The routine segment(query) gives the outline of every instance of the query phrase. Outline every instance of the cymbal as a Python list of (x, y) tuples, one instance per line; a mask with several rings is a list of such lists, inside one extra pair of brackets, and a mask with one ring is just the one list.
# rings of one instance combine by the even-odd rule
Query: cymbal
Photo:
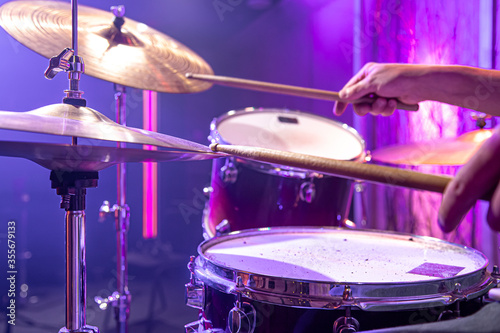
[(372, 152), (372, 159), (379, 162), (394, 164), (419, 165), (464, 165), (480, 147), (492, 134), (492, 130), (488, 129), (481, 129), (463, 134), (456, 138), (433, 140), (435, 141), (419, 142), (410, 144), (389, 146), (376, 150)]
[(120, 125), (98, 112), (88, 107), (79, 107), (62, 103), (45, 106), (28, 112), (20, 112), (0, 111), (0, 129), (5, 129), (65, 136), (78, 137), (101, 140), (140, 144), (183, 150), (201, 153), (211, 153), (212, 151), (206, 146), (194, 142), (159, 133)]
[[(86, 74), (104, 80), (139, 89), (173, 93), (186, 93), (203, 91), (211, 87), (210, 83), (190, 80), (185, 77), (186, 72), (213, 74), (212, 69), (204, 60), (191, 50), (176, 40), (146, 25), (127, 18), (120, 31), (113, 23), (114, 15), (109, 12), (80, 5), (78, 9), (78, 55), (82, 57), (85, 63)], [(0, 25), (13, 37), (24, 45), (45, 57), (50, 58), (57, 55), (64, 49), (71, 46), (72, 23), (70, 2), (50, 1), (12, 1), (0, 6)]]
[(99, 171), (108, 167), (119, 163), (138, 162), (157, 162), (176, 161), (199, 160), (211, 159), (222, 156), (219, 154), (202, 154), (193, 152), (177, 151), (146, 150), (140, 149), (82, 145), (72, 145), (41, 143), (20, 142), (0, 141), (0, 156), (17, 157), (28, 159), (50, 170), (61, 171)]

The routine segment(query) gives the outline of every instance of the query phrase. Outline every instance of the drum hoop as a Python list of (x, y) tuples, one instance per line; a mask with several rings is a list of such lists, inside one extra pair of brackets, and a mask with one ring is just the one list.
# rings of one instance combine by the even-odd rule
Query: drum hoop
[[(238, 110), (232, 110), (218, 117), (213, 119), (210, 125), (210, 134), (208, 138), (211, 143), (218, 143), (231, 145), (232, 143), (225, 140), (220, 134), (218, 130), (219, 125), (226, 120), (239, 115), (257, 112), (262, 113), (274, 113), (280, 111), (285, 114), (315, 118), (334, 125), (343, 129), (354, 135), (361, 145), (361, 153), (347, 161), (358, 162), (364, 162), (367, 156), (366, 149), (366, 145), (364, 140), (358, 132), (352, 127), (346, 124), (321, 116), (314, 114), (296, 110), (273, 108), (261, 108), (249, 107)], [(280, 165), (241, 159), (237, 158), (238, 163), (243, 163), (258, 171), (274, 175), (304, 179), (314, 177), (322, 177), (323, 175), (316, 172), (312, 172), (307, 170)]]
[[(404, 310), (452, 304), (458, 300), (478, 297), (486, 293), (490, 289), (496, 286), (497, 282), (486, 269), (488, 265), (488, 259), (481, 252), (471, 248), (432, 237), (413, 235), (398, 232), (375, 230), (357, 230), (335, 227), (312, 227), (279, 227), (252, 229), (233, 232), (223, 236), (204, 241), (198, 247), (198, 256), (196, 260), (196, 276), (205, 284), (221, 292), (234, 294), (236, 277), (240, 276), (245, 285), (244, 296), (254, 300), (266, 303), (301, 308), (328, 308), (355, 307), (368, 311)], [(327, 230), (339, 230), (343, 231), (401, 236), (433, 241), (466, 249), (480, 256), (485, 260), (485, 264), (475, 271), (452, 278), (445, 278), (425, 281), (368, 283), (364, 282), (344, 282), (314, 281), (303, 279), (292, 279), (254, 273), (229, 267), (212, 261), (204, 255), (204, 251), (214, 245), (231, 239), (261, 234), (283, 233), (286, 229), (287, 233), (294, 232), (323, 232)], [(350, 299), (344, 299), (340, 292), (332, 296), (331, 291), (335, 286), (339, 291), (349, 286), (354, 296)], [(275, 286), (282, 286), (284, 290), (276, 291)], [(460, 283), (460, 289), (456, 289), (456, 283)], [(269, 288), (270, 283), (275, 287)]]

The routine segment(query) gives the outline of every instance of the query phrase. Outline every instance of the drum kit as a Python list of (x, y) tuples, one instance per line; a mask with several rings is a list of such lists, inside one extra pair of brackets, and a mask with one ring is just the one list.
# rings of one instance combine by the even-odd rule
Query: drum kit
[[(198, 257), (191, 257), (188, 266), (192, 277), (186, 287), (186, 305), (199, 309), (199, 319), (185, 326), (186, 332), (355, 332), (360, 329), (393, 326), (411, 322), (417, 312), (437, 308), (441, 317), (466, 315), (498, 281), (500, 274), (496, 268), (489, 273), (487, 258), (476, 250), (431, 238), (389, 232), (345, 229), (355, 179), (442, 193), (451, 178), (365, 163), (367, 157), (364, 141), (353, 128), (332, 120), (303, 112), (268, 108), (234, 110), (213, 120), (210, 126), (210, 147), (164, 134), (125, 126), (125, 86), (168, 93), (190, 93), (208, 89), (212, 83), (241, 88), (337, 101), (340, 97), (334, 92), (217, 76), (201, 58), (179, 42), (143, 24), (124, 18), (124, 7), (113, 7), (111, 13), (83, 6), (72, 0), (70, 4), (52, 1), (13, 1), (0, 6), (0, 25), (21, 43), (50, 60), (45, 76), (50, 79), (60, 72), (67, 72), (70, 84), (63, 102), (24, 112), (0, 111), (0, 128), (4, 129), (72, 137), (72, 144), (58, 144), (0, 141), (0, 155), (29, 159), (51, 171), (51, 185), (62, 198), (61, 206), (66, 212), (66, 325), (59, 332), (99, 332), (98, 328), (86, 323), (85, 203), (86, 189), (96, 187), (99, 171), (117, 164), (119, 177), (124, 175), (124, 162), (213, 160), (211, 186), (206, 189), (209, 198), (203, 216), (204, 242), (198, 246)], [(395, 164), (463, 164), (492, 132), (488, 130), (479, 130), (449, 141), (447, 145), (426, 144), (392, 147), (372, 153), (375, 160)], [(118, 261), (118, 290), (111, 299), (98, 299), (100, 305), (110, 303), (115, 307), (117, 331), (126, 333), (131, 300), (127, 284), (126, 232), (128, 224), (127, 213), (117, 216)], [(117, 123), (87, 106), (79, 87), (79, 79), (84, 73), (116, 84)], [(119, 143), (117, 147), (78, 145), (78, 137)], [(160, 150), (125, 148), (124, 143), (157, 146)], [(402, 109), (417, 110), (418, 106), (399, 103)], [(371, 102), (375, 96), (368, 96), (355, 102)], [(125, 209), (126, 203), (121, 201), (118, 208)]]

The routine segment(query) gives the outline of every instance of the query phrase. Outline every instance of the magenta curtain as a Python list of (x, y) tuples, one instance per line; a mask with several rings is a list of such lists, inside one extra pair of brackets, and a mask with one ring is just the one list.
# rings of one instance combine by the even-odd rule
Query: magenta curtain
[[(476, 1), (423, 0), (419, 1), (403, 0), (358, 0), (356, 7), (355, 35), (352, 47), (355, 71), (368, 61), (410, 63), (480, 65), (480, 39), (483, 32), (485, 15), (493, 15), (492, 11), (482, 10)], [(367, 185), (365, 192), (365, 203), (367, 215), (366, 227), (376, 229), (391, 230), (435, 237), (484, 250), (492, 245), (484, 244), (485, 230), (484, 209), (477, 207), (472, 210), (457, 230), (449, 234), (442, 233), (437, 224), (437, 213), (442, 195), (432, 193), (377, 185)], [(389, 145), (434, 140), (447, 137), (454, 137), (477, 128), (469, 110), (434, 102), (420, 103), (420, 112), (397, 111), (392, 117), (372, 116), (358, 117), (356, 126), (367, 142), (368, 148), (373, 150)], [(400, 166), (427, 173), (454, 175), (458, 168), (451, 166), (440, 167), (432, 166), (409, 167)], [(490, 261), (498, 261), (496, 252), (490, 256)]]

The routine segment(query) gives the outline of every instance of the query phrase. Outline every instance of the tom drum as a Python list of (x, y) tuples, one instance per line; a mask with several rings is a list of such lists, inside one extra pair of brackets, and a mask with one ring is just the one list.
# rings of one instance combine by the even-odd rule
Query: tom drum
[[(214, 160), (212, 169), (211, 186), (207, 189), (210, 194), (203, 216), (204, 235), (206, 239), (233, 231), (254, 228), (277, 226), (340, 226), (347, 217), (352, 196), (353, 182), (351, 180), (283, 166), (250, 161), (229, 157)], [(266, 108), (249, 108), (244, 110), (232, 111), (214, 120), (211, 124), (210, 142), (238, 145), (248, 145), (363, 163), (365, 156), (365, 147), (364, 142), (354, 129), (344, 124), (319, 116), (297, 111)]]

